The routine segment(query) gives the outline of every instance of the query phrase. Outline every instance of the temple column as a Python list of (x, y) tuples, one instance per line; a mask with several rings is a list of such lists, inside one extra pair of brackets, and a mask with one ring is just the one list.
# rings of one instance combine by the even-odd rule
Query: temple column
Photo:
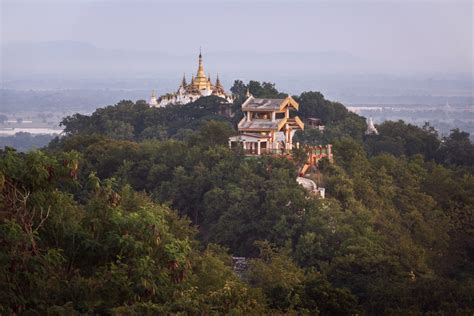
[(286, 124), (285, 131), (285, 149), (287, 150), (291, 149), (290, 146), (290, 140), (291, 136), (290, 133), (290, 129), (288, 125), (289, 124)]
[(288, 145), (290, 148), (288, 149), (292, 150), (293, 148), (293, 137), (291, 137), (291, 128), (288, 128)]
[(257, 155), (260, 155), (261, 153), (261, 144), (259, 139), (257, 142)]

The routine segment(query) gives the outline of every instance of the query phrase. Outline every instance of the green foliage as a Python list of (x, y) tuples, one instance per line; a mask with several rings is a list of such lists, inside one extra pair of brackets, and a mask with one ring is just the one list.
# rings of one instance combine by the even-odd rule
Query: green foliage
[(236, 95), (238, 100), (242, 100), (245, 99), (247, 91), (252, 95), (257, 98), (286, 98), (288, 95), (277, 90), (274, 83), (269, 82), (265, 82), (260, 83), (259, 81), (250, 80), (246, 86), (241, 80), (235, 80), (233, 85), (230, 90), (235, 95)]
[[(128, 185), (119, 190), (114, 180), (97, 181), (97, 176), (91, 174), (88, 180), (95, 184), (91, 186), (86, 204), (76, 203), (68, 193), (61, 190), (63, 180), (78, 181), (68, 172), (71, 167), (60, 158), (37, 152), (21, 155), (9, 150), (3, 153), (0, 167), (2, 179), (0, 238), (2, 245), (0, 256), (0, 303), (3, 312), (20, 314), (37, 313), (66, 314), (85, 313), (192, 313), (217, 310), (240, 313), (260, 311), (265, 308), (261, 301), (231, 271), (228, 260), (218, 248), (212, 248), (202, 253), (197, 248), (197, 243), (194, 239), (195, 232), (186, 219), (180, 218), (167, 207), (154, 204), (143, 194), (134, 193)], [(74, 153), (65, 153), (65, 157), (73, 157)], [(208, 278), (211, 273), (219, 277)], [(41, 208), (49, 205), (47, 211)]]
[(129, 101), (121, 101), (115, 106), (110, 106), (97, 110), (90, 116), (78, 114), (64, 118), (61, 124), (64, 128), (64, 132), (68, 135), (74, 135), (101, 134), (113, 139), (128, 140), (159, 139), (166, 139), (176, 135), (180, 130), (187, 129), (195, 130), (199, 128), (202, 123), (211, 120), (227, 121), (227, 119), (219, 114), (222, 107), (231, 106), (225, 104), (224, 100), (216, 96), (202, 97), (192, 103), (164, 108), (157, 108), (149, 107), (146, 103), (139, 101), (136, 103)]
[[(7, 136), (3, 135), (0, 138), (0, 148), (7, 147), (12, 147), (19, 151), (25, 152), (31, 150), (41, 148), (47, 146), (50, 141), (56, 136), (52, 135), (36, 135), (25, 132), (18, 132), (11, 136)], [(0, 123), (1, 119), (2, 115), (0, 115)]]
[(231, 91), (233, 95), (237, 96), (237, 98), (244, 98), (247, 91), (247, 85), (244, 84), (242, 80), (235, 80), (233, 85), (230, 90)]
[(333, 102), (326, 100), (322, 94), (318, 92), (304, 92), (299, 96), (294, 97), (296, 101), (301, 105), (298, 114), (302, 119), (312, 118), (319, 118), (325, 126), (324, 132), (309, 128), (303, 131), (298, 131), (295, 139), (300, 142), (312, 145), (316, 145), (333, 143), (334, 141), (343, 137), (350, 137), (354, 139), (362, 141), (362, 135), (366, 128), (365, 119), (347, 110), (344, 105), (337, 102)]
[(296, 266), (292, 261), (288, 254), (279, 253), (272, 249), (271, 245), (266, 242), (257, 243), (260, 251), (259, 259), (255, 259), (250, 262), (250, 268), (246, 276), (252, 285), (262, 288), (268, 299), (270, 307), (279, 310), (287, 311), (294, 308), (299, 302), (298, 292), (296, 292), (298, 285), (302, 283), (304, 276), (303, 270)]
[(279, 92), (275, 87), (275, 83), (265, 82), (259, 83), (261, 82), (250, 80), (247, 86), (249, 90), (249, 91), (254, 97), (261, 98), (283, 98), (287, 97), (287, 94)]
[(262, 288), (263, 292), (267, 298), (270, 308), (274, 309), (274, 312), (281, 311), (288, 313), (314, 314), (329, 315), (352, 315), (357, 312), (357, 301), (349, 291), (332, 287), (328, 281), (319, 273), (315, 272), (311, 269), (306, 272), (295, 264), (290, 257), (289, 251), (277, 250), (272, 247), (268, 242), (257, 242), (260, 251), (259, 258), (253, 259), (250, 263), (250, 267), (245, 276), (250, 284)]
[[(442, 140), (429, 125), (420, 128), (400, 122), (387, 122), (378, 126), (380, 134), (364, 136), (365, 120), (346, 110), (341, 104), (328, 101), (318, 92), (306, 92), (297, 97), (302, 118), (320, 117), (326, 125), (324, 132), (309, 129), (296, 135), (300, 142), (308, 144), (333, 143), (335, 162), (320, 161), (315, 177), (318, 185), (326, 188), (326, 200), (311, 196), (296, 184), (297, 168), (304, 159), (303, 151), (295, 151), (292, 160), (273, 157), (249, 158), (227, 148), (227, 139), (234, 131), (231, 126), (239, 117), (238, 113), (230, 120), (219, 115), (223, 100), (214, 97), (202, 98), (188, 105), (158, 109), (127, 101), (96, 111), (90, 116), (73, 115), (64, 120), (67, 135), (52, 142), (47, 150), (18, 153), (8, 147), (0, 153), (0, 314), (111, 314), (124, 315), (147, 314), (232, 314), (236, 315), (287, 314), (329, 315), (436, 314), (473, 314), (474, 239), (472, 215), (474, 204), (473, 148), (467, 134), (456, 130)], [(248, 88), (256, 97), (285, 97), (273, 84), (236, 81), (232, 89), (241, 103)], [(233, 272), (230, 254), (248, 257), (249, 268), (239, 276)]]
[(372, 155), (376, 155), (382, 153), (389, 153), (397, 156), (404, 155), (411, 156), (417, 154), (421, 154), (427, 159), (434, 159), (440, 144), (437, 132), (431, 127), (427, 125), (423, 128), (408, 124), (406, 124), (402, 121), (395, 122), (387, 121), (378, 126), (379, 136), (371, 136), (367, 138), (366, 145), (368, 152)]
[(437, 157), (437, 161), (449, 165), (468, 167), (472, 169), (474, 165), (474, 144), (472, 144), (469, 137), (469, 133), (460, 131), (459, 129), (454, 129), (449, 136), (443, 139), (443, 143), (440, 149)]
[(341, 104), (336, 102), (332, 102), (325, 99), (323, 95), (319, 92), (304, 92), (299, 96), (295, 99), (300, 105), (299, 115), (304, 118), (314, 117), (322, 120), (324, 124), (332, 123), (344, 120), (351, 113)]

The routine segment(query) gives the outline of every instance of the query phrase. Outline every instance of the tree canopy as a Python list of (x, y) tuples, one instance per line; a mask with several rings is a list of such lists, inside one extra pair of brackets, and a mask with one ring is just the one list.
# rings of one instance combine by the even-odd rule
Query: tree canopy
[[(318, 117), (327, 125), (324, 132), (308, 129), (296, 136), (299, 142), (309, 144), (333, 143), (335, 163), (322, 160), (312, 178), (326, 190), (326, 200), (312, 196), (296, 183), (298, 161), (268, 156), (253, 159), (227, 147), (227, 138), (234, 133), (238, 112), (234, 117), (220, 116), (221, 98), (208, 97), (183, 106), (150, 109), (144, 102), (121, 101), (116, 105), (99, 109), (89, 116), (77, 114), (63, 119), (66, 135), (53, 141), (44, 149), (21, 153), (7, 147), (0, 152), (0, 314), (188, 314), (283, 315), (473, 314), (474, 306), (473, 254), (474, 236), (472, 214), (474, 203), (473, 147), (466, 133), (456, 130), (443, 139), (428, 125), (422, 128), (400, 122), (386, 122), (377, 126), (380, 135), (365, 135), (365, 120), (338, 103), (328, 101), (318, 92), (305, 92), (295, 98), (300, 104), (301, 118)], [(285, 96), (270, 83), (236, 81), (232, 90), (242, 100), (248, 87), (251, 93), (261, 97)], [(248, 268), (240, 274), (234, 273), (232, 256), (247, 257)]]

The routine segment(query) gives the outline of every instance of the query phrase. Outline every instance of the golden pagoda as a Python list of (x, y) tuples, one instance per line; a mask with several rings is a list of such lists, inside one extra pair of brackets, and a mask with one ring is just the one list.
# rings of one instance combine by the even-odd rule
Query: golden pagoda
[(212, 84), (210, 75), (206, 77), (204, 69), (202, 53), (200, 51), (198, 59), (198, 67), (196, 76), (192, 75), (190, 84), (187, 84), (184, 74), (181, 83), (176, 93), (169, 93), (162, 96), (158, 99), (158, 102), (149, 102), (150, 106), (162, 107), (170, 105), (185, 104), (196, 101), (199, 97), (214, 95), (220, 97), (231, 103), (233, 102), (233, 98), (231, 94), (226, 93), (217, 74), (215, 84)]
[(205, 74), (202, 59), (202, 55), (200, 51), (199, 58), (199, 63), (198, 67), (197, 74), (194, 81), (194, 85), (197, 89), (202, 90), (207, 89), (209, 86), (209, 80), (211, 80), (207, 78)]

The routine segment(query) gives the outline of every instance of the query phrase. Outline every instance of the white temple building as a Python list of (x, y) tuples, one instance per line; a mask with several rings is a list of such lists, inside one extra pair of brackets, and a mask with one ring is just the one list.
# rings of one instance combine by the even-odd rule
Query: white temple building
[(365, 133), (367, 135), (371, 135), (373, 134), (378, 135), (378, 131), (374, 125), (372, 118), (373, 117), (369, 117), (367, 124), (367, 129)]
[(201, 52), (199, 55), (199, 63), (196, 77), (192, 76), (190, 84), (188, 84), (184, 75), (177, 92), (163, 95), (157, 99), (153, 91), (149, 104), (151, 107), (164, 107), (170, 105), (186, 104), (195, 101), (201, 97), (213, 95), (223, 98), (228, 102), (233, 102), (233, 97), (225, 91), (217, 74), (215, 84), (211, 83), (210, 75), (206, 77), (204, 70), (202, 56)]
[(157, 107), (158, 106), (158, 102), (157, 98), (155, 94), (155, 92), (153, 89), (152, 93), (149, 103), (149, 105), (153, 107)]
[(321, 187), (318, 187), (314, 181), (310, 179), (303, 177), (297, 177), (296, 179), (297, 183), (307, 190), (309, 192), (321, 197), (323, 200), (325, 197), (325, 188)]

